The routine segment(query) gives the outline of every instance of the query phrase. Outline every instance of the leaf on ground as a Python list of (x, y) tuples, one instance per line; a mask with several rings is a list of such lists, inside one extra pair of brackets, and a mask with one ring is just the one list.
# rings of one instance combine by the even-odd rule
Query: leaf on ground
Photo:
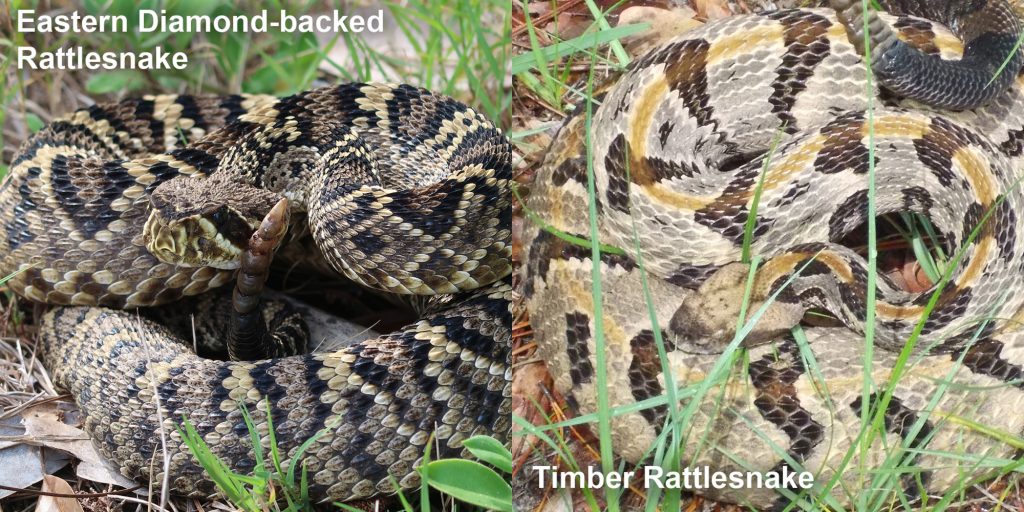
[(892, 268), (885, 272), (894, 283), (902, 289), (908, 292), (915, 293), (922, 293), (930, 289), (933, 284), (921, 266), (914, 258), (912, 254), (907, 255), (905, 254), (900, 262)]
[(640, 55), (676, 36), (702, 25), (700, 21), (695, 20), (695, 12), (686, 6), (669, 9), (646, 6), (637, 6), (624, 9), (619, 18), (619, 25), (625, 25), (647, 23), (651, 26), (644, 32), (626, 37), (623, 41), (631, 55)]
[[(63, 452), (51, 450), (43, 450), (37, 446), (32, 446), (21, 442), (25, 432), (19, 417), (0, 419), (0, 437), (4, 438), (3, 445), (0, 449), (0, 466), (4, 474), (3, 484), (7, 486), (17, 488), (27, 488), (41, 481), (46, 474), (58, 471), (70, 462), (70, 458)], [(0, 499), (12, 494), (16, 491), (4, 490), (0, 489)]]
[(111, 484), (127, 488), (134, 487), (134, 483), (120, 474), (95, 448), (86, 432), (78, 428), (61, 421), (56, 407), (48, 403), (24, 411), (21, 416), (25, 431), (23, 442), (30, 445), (51, 448), (67, 452), (81, 461), (78, 467), (78, 476), (101, 483)]
[(551, 3), (546, 1), (532, 1), (527, 4), (527, 10), (532, 18), (536, 18), (541, 16), (546, 15), (551, 11)]
[(702, 18), (710, 20), (719, 19), (731, 16), (732, 12), (729, 7), (728, 2), (721, 0), (694, 0), (694, 5), (697, 12)]
[[(513, 373), (512, 396), (512, 406), (513, 414), (526, 418), (533, 424), (542, 424), (543, 420), (541, 412), (537, 410), (535, 403), (543, 404), (546, 400), (542, 386), (546, 386), (550, 379), (546, 366), (539, 363), (523, 364), (515, 368)], [(530, 448), (537, 440), (532, 436), (512, 435), (511, 452), (517, 457)], [(518, 431), (520, 427), (513, 425), (513, 431)]]
[(587, 32), (591, 27), (593, 19), (590, 15), (582, 16), (577, 13), (571, 12), (564, 12), (559, 14), (553, 22), (544, 27), (545, 30), (557, 35), (560, 39), (572, 39), (580, 36)]
[[(89, 461), (90, 462), (82, 461), (77, 465), (75, 472), (76, 476), (82, 479), (102, 484), (107, 484), (128, 489), (136, 487), (136, 484), (122, 475), (114, 468), (112, 464), (104, 461), (97, 462)], [(145, 495), (146, 491), (144, 487), (133, 492)]]
[[(84, 511), (77, 499), (68, 497), (45, 496), (40, 496), (34, 512), (84, 512)], [(66, 494), (74, 494), (74, 491), (66, 481), (58, 477), (51, 475), (46, 475), (43, 480), (42, 492)]]
[(542, 119), (531, 116), (525, 119), (513, 121), (514, 127), (510, 137), (517, 150), (521, 151), (524, 155), (523, 161), (531, 155), (541, 158), (543, 157), (542, 151), (550, 146), (553, 136), (562, 125), (562, 119)]
[[(523, 228), (524, 228), (522, 215), (518, 217), (513, 217), (512, 223), (513, 237), (521, 240)], [(521, 262), (521, 244), (513, 244), (512, 255), (512, 261), (517, 262)]]

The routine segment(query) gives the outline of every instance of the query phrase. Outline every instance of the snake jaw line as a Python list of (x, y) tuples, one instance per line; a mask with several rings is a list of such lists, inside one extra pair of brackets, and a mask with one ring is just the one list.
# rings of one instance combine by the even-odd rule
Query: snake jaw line
[[(749, 268), (747, 264), (735, 263), (724, 266), (715, 273), (695, 293), (684, 289), (682, 302), (670, 320), (667, 333), (679, 350), (696, 354), (721, 354), (737, 335), (737, 320), (740, 316), (742, 306), (747, 295), (745, 278)], [(742, 347), (751, 348), (767, 343), (783, 335), (800, 322), (806, 309), (798, 303), (791, 303), (774, 300), (769, 302), (757, 321), (740, 342)], [(746, 318), (747, 323), (767, 302), (759, 293), (752, 293), (747, 297)]]
[[(225, 236), (213, 222), (206, 217), (196, 216), (170, 221), (163, 220), (155, 210), (147, 220), (144, 230), (144, 242), (148, 250), (158, 259), (166, 263), (188, 267), (209, 267), (226, 270), (238, 269), (240, 258), (248, 244), (248, 236), (241, 242)], [(256, 230), (259, 226), (253, 226), (252, 231)]]
[(187, 178), (171, 180), (159, 186), (154, 193), (152, 200), (153, 207), (144, 229), (146, 248), (159, 259), (167, 263), (191, 267), (208, 267), (230, 270), (239, 268), (239, 259), (248, 247), (250, 237), (263, 225), (265, 216), (287, 220), (289, 216), (289, 202), (278, 193), (243, 184), (225, 183), (214, 178), (198, 179)]
[[(238, 268), (240, 257), (248, 247), (249, 239), (260, 227), (265, 216), (279, 204), (284, 194), (254, 185), (232, 181), (228, 175), (233, 169), (223, 166), (224, 170), (209, 177), (177, 177), (157, 186), (150, 199), (152, 206), (144, 231), (146, 248), (163, 262), (190, 267), (209, 267), (228, 270)], [(279, 209), (275, 215), (283, 215)], [(289, 202), (282, 207), (287, 209)]]

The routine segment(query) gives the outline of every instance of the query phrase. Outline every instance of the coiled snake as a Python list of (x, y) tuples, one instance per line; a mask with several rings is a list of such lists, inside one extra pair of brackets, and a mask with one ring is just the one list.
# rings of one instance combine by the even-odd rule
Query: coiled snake
[[(410, 86), (356, 83), (309, 91), (282, 99), (262, 96), (156, 96), (91, 107), (49, 124), (21, 147), (0, 190), (0, 275), (15, 274), (7, 286), (32, 301), (81, 307), (56, 308), (41, 319), (40, 348), (57, 384), (69, 389), (86, 415), (85, 428), (127, 477), (163, 480), (163, 456), (169, 457), (168, 481), (175, 492), (191, 495), (209, 494), (214, 488), (174, 430), (185, 416), (217, 455), (242, 474), (251, 471), (255, 461), (239, 406), (245, 404), (267, 449), (271, 419), (279, 449), (290, 461), (302, 443), (326, 427), (302, 458), (314, 497), (339, 500), (363, 498), (418, 484), (415, 468), (432, 433), (443, 458), (462, 454), (461, 441), (475, 434), (508, 435), (510, 398), (509, 346), (511, 327), (508, 275), (511, 271), (510, 148), (506, 138), (480, 114), (452, 99)], [(227, 284), (260, 221), (284, 197), (291, 206), (291, 238), (311, 237), (331, 268), (368, 287), (403, 294), (455, 294), (397, 332), (337, 351), (248, 362), (199, 359), (170, 329), (122, 308), (164, 304)], [(160, 447), (160, 429), (169, 435), (165, 454)]]
[[(831, 483), (826, 505), (843, 507), (891, 489), (903, 490), (911, 504), (1012, 463), (1024, 424), (1024, 336), (1020, 324), (1024, 303), (1024, 197), (1019, 186), (1024, 148), (1024, 93), (1019, 54), (1011, 54), (1022, 27), (1010, 7), (1000, 1), (891, 1), (869, 19), (874, 72), (883, 87), (868, 90), (865, 64), (851, 38), (863, 47), (861, 2), (834, 2), (851, 32), (830, 9), (800, 9), (730, 17), (677, 36), (638, 58), (613, 85), (599, 90), (588, 135), (582, 105), (553, 141), (524, 208), (538, 217), (524, 232), (524, 291), (538, 345), (559, 390), (581, 415), (597, 411), (597, 335), (602, 332), (609, 406), (623, 407), (664, 395), (670, 378), (681, 394), (686, 424), (673, 426), (665, 404), (614, 416), (611, 425), (613, 451), (631, 463), (652, 462), (658, 438), (670, 425), (682, 432), (682, 466), (766, 474), (787, 468), (812, 472), (818, 492)], [(871, 169), (876, 213), (917, 212), (930, 220), (952, 262), (948, 284), (912, 294), (879, 276), (871, 352), (866, 349), (868, 262), (837, 242), (867, 220)], [(725, 488), (701, 490), (718, 499), (761, 507), (785, 507), (801, 489)], [(594, 267), (588, 211), (588, 158), (592, 158), (600, 243), (622, 251), (604, 249)], [(790, 331), (810, 308), (826, 311), (846, 326), (804, 328), (807, 343)], [(749, 221), (751, 254), (764, 259), (747, 287), (749, 266), (739, 263)], [(757, 324), (737, 335), (737, 320), (749, 287), (748, 321), (758, 314)], [(592, 294), (595, 273), (600, 276), (600, 309)], [(868, 426), (881, 406), (880, 432)], [(915, 13), (954, 28), (955, 36)], [(665, 358), (660, 357), (656, 333), (664, 340)], [(920, 337), (904, 350), (919, 323)]]

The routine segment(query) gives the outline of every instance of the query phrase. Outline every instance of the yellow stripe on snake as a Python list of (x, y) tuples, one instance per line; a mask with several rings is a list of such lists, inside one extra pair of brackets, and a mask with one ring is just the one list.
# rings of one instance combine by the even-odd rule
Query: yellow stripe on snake
[[(270, 419), (285, 464), (294, 462), (301, 445), (323, 429), (302, 459), (315, 500), (352, 500), (419, 485), (416, 469), (431, 439), (434, 458), (466, 456), (461, 441), (480, 433), (506, 440), (510, 423), (510, 392), (511, 153), (507, 138), (482, 115), (453, 99), (410, 86), (356, 83), (309, 91), (281, 99), (262, 96), (153, 96), (83, 109), (46, 126), (20, 149), (0, 190), (0, 275), (15, 274), (7, 286), (30, 301), (79, 306), (56, 308), (40, 319), (40, 351), (57, 384), (70, 390), (85, 415), (85, 429), (126, 476), (160, 483), (166, 475), (173, 492), (199, 496), (213, 492), (213, 483), (181, 441), (175, 426), (187, 417), (214, 453), (235, 471), (249, 474), (256, 464), (240, 406), (248, 408), (266, 454), (270, 448)], [(439, 296), (419, 319), (398, 331), (333, 352), (251, 361), (220, 361), (199, 358), (178, 332), (126, 308), (164, 304), (222, 286), (241, 263), (244, 283), (249, 238), (275, 204), (291, 204), (289, 235), (300, 247), (313, 247), (330, 268), (365, 286), (387, 292)], [(270, 313), (270, 330), (280, 322)]]
[[(903, 44), (881, 36), (872, 68), (885, 87), (873, 89), (875, 109), (869, 116), (865, 63), (832, 9), (791, 10), (725, 18), (676, 36), (635, 60), (616, 82), (598, 89), (590, 136), (600, 244), (621, 248), (625, 254), (603, 251), (599, 260), (601, 326), (609, 406), (619, 408), (664, 395), (669, 381), (686, 396), (707, 384), (707, 393), (671, 406), (695, 408), (682, 429), (681, 466), (767, 474), (785, 469), (811, 471), (819, 491), (834, 478), (827, 504), (849, 506), (876, 493), (901, 492), (917, 506), (964, 480), (998, 472), (1020, 453), (1004, 439), (1021, 439), (1024, 429), (1024, 213), (1024, 196), (1018, 183), (1024, 169), (1024, 80), (1019, 75), (1021, 56), (1015, 53), (1000, 78), (988, 83), (1020, 34), (1020, 23), (1002, 2), (887, 2), (880, 3), (891, 12), (872, 15), (925, 53), (905, 61)], [(557, 388), (580, 415), (598, 412), (596, 316), (593, 251), (563, 235), (589, 239), (586, 105), (580, 105), (552, 142), (524, 206), (543, 222), (529, 223), (524, 234), (524, 292), (541, 359), (546, 362)], [(929, 218), (953, 267), (948, 284), (919, 293), (904, 292), (883, 275), (878, 277), (872, 351), (865, 350), (868, 261), (837, 242), (867, 221), (870, 172), (876, 213), (915, 212)], [(649, 463), (673, 416), (664, 404), (611, 418), (613, 451), (630, 463)], [(760, 507), (785, 508), (800, 491), (725, 487), (699, 491), (717, 499)], [(734, 341), (750, 268), (740, 262), (747, 221), (752, 224), (751, 254), (763, 259), (752, 279), (747, 320), (764, 305), (764, 313), (743, 340)], [(790, 332), (809, 309), (824, 310), (846, 325), (840, 328), (805, 327), (806, 345)], [(881, 430), (865, 441), (864, 408), (873, 414), (883, 400)], [(930, 7), (922, 14), (957, 28), (956, 37), (932, 22), (909, 16), (904, 4)], [(924, 325), (897, 378), (892, 375), (918, 322)], [(729, 364), (713, 383), (705, 382), (726, 350)], [(873, 472), (901, 460), (905, 472)], [(935, 72), (938, 53), (954, 64)], [(663, 338), (667, 357), (660, 359), (655, 334)], [(904, 84), (905, 71), (924, 73)]]

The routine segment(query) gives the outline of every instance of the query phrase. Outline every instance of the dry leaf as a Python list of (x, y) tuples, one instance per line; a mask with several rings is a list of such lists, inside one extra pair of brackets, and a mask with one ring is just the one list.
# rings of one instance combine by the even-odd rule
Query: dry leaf
[[(38, 500), (35, 510), (37, 512), (85, 512), (76, 498), (48, 496), (43, 495)], [(43, 479), (42, 491), (46, 492), (66, 494), (74, 494), (74, 491), (66, 481), (58, 477), (51, 475), (46, 475)]]
[[(532, 422), (536, 423), (541, 421), (535, 403), (545, 403), (545, 398), (540, 388), (540, 384), (549, 380), (546, 366), (538, 362), (533, 364), (524, 364), (515, 368), (513, 374), (513, 385), (512, 400), (513, 414), (523, 417)], [(511, 452), (517, 456), (535, 441), (534, 437), (513, 436)], [(518, 426), (512, 428), (518, 431)]]
[[(36, 446), (31, 446), (23, 442), (25, 430), (17, 416), (0, 420), (0, 435), (5, 438), (5, 447), (0, 450), (0, 468), (2, 468), (4, 485), (16, 488), (27, 488), (42, 480), (46, 473), (50, 473), (58, 471), (70, 462), (70, 458), (63, 452), (55, 450), (43, 450)], [(0, 499), (15, 492), (8, 490), (0, 490)]]
[(78, 475), (89, 480), (128, 488), (136, 486), (133, 482), (120, 474), (95, 448), (87, 434), (82, 430), (62, 422), (59, 418), (56, 407), (45, 404), (24, 411), (22, 415), (22, 423), (25, 429), (23, 441), (27, 444), (51, 448), (68, 452), (81, 461), (78, 467)]
[(650, 29), (623, 39), (631, 55), (640, 55), (676, 36), (703, 24), (695, 19), (695, 12), (687, 7), (680, 7), (669, 9), (645, 6), (637, 6), (625, 9), (620, 15), (618, 25), (649, 23)]
[(710, 20), (719, 19), (731, 16), (732, 14), (726, 2), (722, 0), (694, 0), (694, 5), (698, 14), (704, 19)]

